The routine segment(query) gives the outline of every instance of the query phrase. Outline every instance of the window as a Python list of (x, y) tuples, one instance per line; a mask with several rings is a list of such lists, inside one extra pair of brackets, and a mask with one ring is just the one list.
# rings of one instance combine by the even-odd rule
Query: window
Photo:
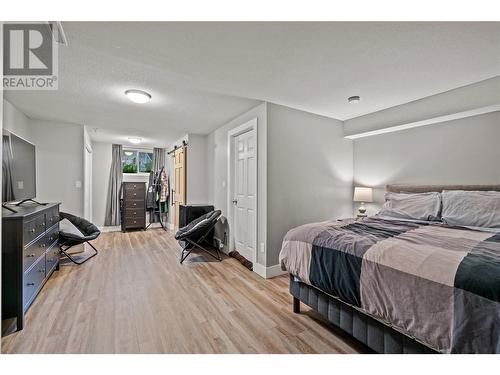
[(122, 173), (151, 173), (153, 166), (153, 152), (142, 151), (130, 149), (124, 149), (122, 153)]

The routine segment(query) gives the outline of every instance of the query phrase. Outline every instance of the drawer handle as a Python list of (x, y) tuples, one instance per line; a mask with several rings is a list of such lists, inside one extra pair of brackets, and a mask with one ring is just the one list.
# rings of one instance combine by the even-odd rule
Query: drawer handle
[(35, 257), (35, 254), (28, 254), (27, 256), (28, 258), (32, 258)]
[(138, 194), (135, 193), (132, 195), (136, 196)]
[(133, 203), (134, 206), (136, 206), (136, 203)]
[(37, 225), (41, 228), (45, 226), (45, 222), (41, 223)]
[(136, 215), (137, 214), (134, 210), (134, 215)]
[(46, 246), (46, 244), (40, 244), (41, 249), (42, 248), (45, 248)]
[(30, 230), (31, 233), (35, 233), (35, 228), (33, 228), (31, 229)]
[(134, 219), (134, 224), (137, 223)]
[(36, 284), (32, 282), (28, 283), (25, 285), (29, 286), (33, 286)]

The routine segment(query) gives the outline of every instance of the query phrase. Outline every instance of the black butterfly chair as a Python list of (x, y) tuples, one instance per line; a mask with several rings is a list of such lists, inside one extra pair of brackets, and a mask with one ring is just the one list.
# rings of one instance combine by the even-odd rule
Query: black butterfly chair
[(182, 246), (182, 250), (180, 262), (182, 264), (184, 260), (188, 257), (194, 248), (198, 248), (204, 251), (216, 259), (220, 261), (222, 260), (219, 250), (215, 248), (216, 255), (211, 251), (202, 246), (208, 234), (212, 231), (221, 215), (221, 210), (216, 210), (207, 213), (204, 215), (194, 220), (184, 227), (179, 229), (175, 235), (175, 239), (178, 240), (180, 245)]
[[(65, 232), (60, 229), (59, 236), (59, 247), (61, 251), (69, 260), (78, 265), (82, 264), (98, 254), (97, 250), (89, 241), (96, 239), (101, 233), (99, 229), (93, 224), (83, 218), (64, 212), (60, 212), (60, 220), (66, 219), (74, 225), (83, 234), (79, 235), (74, 233)], [(85, 244), (83, 243), (88, 243), (94, 251), (94, 253), (82, 259), (77, 259), (71, 256), (67, 251), (72, 247), (76, 245)]]

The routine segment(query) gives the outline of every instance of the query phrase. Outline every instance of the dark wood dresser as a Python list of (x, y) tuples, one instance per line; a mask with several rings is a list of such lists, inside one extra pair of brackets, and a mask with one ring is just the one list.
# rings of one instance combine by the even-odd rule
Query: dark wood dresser
[(50, 276), (59, 266), (59, 203), (52, 203), (44, 205), (27, 205), (15, 208), (17, 213), (3, 211), (2, 220), (2, 320), (17, 318), (17, 330), (21, 330), (24, 326), (24, 315)]
[(145, 207), (146, 191), (146, 184), (142, 182), (122, 182), (122, 193), (123, 195), (121, 207), (121, 225), (122, 231), (142, 229), (146, 229), (146, 211)]

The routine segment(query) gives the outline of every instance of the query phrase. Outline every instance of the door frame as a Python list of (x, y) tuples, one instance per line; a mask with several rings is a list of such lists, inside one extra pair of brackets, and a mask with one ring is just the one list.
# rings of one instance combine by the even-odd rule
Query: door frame
[(233, 232), (234, 212), (234, 206), (232, 202), (234, 190), (234, 185), (233, 176), (235, 152), (234, 147), (234, 139), (238, 136), (249, 131), (254, 130), (255, 134), (255, 151), (256, 159), (255, 178), (257, 189), (256, 187), (255, 220), (255, 250), (251, 260), (254, 265), (257, 263), (257, 253), (259, 248), (258, 235), (259, 198), (258, 193), (259, 187), (258, 172), (259, 168), (258, 145), (258, 122), (257, 118), (254, 118), (228, 131), (227, 136), (228, 158), (227, 181), (227, 217), (229, 229), (228, 243), (229, 253), (235, 249), (235, 245)]
[(93, 151), (92, 147), (90, 143), (85, 142), (84, 147), (84, 181), (83, 186), (84, 200), (83, 204), (84, 218), (92, 222), (93, 216), (93, 175)]

